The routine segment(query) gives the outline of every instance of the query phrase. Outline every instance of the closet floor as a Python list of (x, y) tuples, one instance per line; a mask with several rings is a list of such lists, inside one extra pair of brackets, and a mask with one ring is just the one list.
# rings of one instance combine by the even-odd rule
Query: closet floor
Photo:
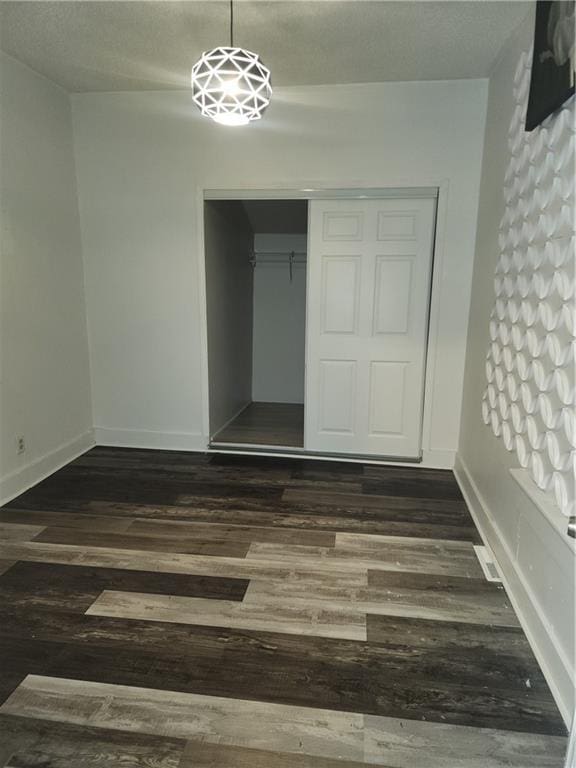
[(249, 405), (229, 424), (213, 438), (212, 443), (259, 445), (304, 448), (304, 406), (300, 404), (259, 402), (254, 402)]
[(561, 768), (567, 743), (565, 726), (502, 585), (486, 582), (472, 546), (479, 538), (452, 472), (294, 459), (103, 448), (92, 450), (0, 509), (0, 766), (8, 768), (145, 768), (393, 768)]

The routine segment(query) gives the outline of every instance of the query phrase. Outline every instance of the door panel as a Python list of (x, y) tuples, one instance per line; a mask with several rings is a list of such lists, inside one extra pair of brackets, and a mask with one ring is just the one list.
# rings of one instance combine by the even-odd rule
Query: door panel
[[(404, 427), (404, 405), (406, 362), (372, 361), (370, 365), (370, 379), (369, 383), (370, 399), (370, 405), (368, 431), (370, 435), (402, 435)], [(387, 392), (386, 398), (381, 396), (381, 392)]]
[(403, 210), (394, 212), (378, 211), (377, 239), (381, 241), (394, 240), (415, 240), (417, 231), (416, 214), (413, 210)]
[(410, 311), (410, 300), (412, 292), (412, 257), (404, 257), (398, 258), (379, 256), (376, 259), (376, 272), (375, 287), (376, 293), (374, 305), (374, 334), (399, 333), (407, 333)]
[(360, 269), (361, 256), (323, 256), (322, 261), (322, 297), (321, 301), (322, 311), (322, 333), (358, 333), (359, 305)]
[(305, 447), (310, 450), (415, 458), (421, 454), (421, 430), (435, 204), (433, 199), (315, 200), (310, 202), (307, 332), (306, 413)]
[(354, 426), (355, 398), (356, 365), (355, 361), (336, 360), (320, 360), (320, 386), (319, 397), (320, 407), (319, 432), (324, 433), (352, 434)]
[(363, 211), (356, 212), (344, 211), (340, 212), (334, 211), (328, 211), (323, 214), (323, 239), (325, 242), (336, 241), (361, 241), (363, 229)]

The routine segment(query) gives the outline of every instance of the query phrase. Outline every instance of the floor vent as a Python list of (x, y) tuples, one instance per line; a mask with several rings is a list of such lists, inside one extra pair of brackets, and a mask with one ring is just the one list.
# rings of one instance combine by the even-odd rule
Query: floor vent
[(493, 553), (485, 546), (475, 546), (474, 547), (475, 552), (485, 576), (488, 581), (502, 583), (501, 577), (497, 567)]

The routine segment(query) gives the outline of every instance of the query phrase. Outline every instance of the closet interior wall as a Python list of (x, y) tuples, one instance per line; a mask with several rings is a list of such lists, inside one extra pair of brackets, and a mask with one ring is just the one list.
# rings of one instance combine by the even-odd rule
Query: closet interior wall
[(304, 404), (306, 305), (306, 258), (296, 257), (290, 270), (288, 253), (307, 254), (307, 233), (256, 233), (254, 239), (255, 254), (265, 254), (254, 269), (252, 400), (256, 402)]
[(206, 201), (204, 209), (206, 280), (210, 435), (215, 435), (251, 402), (252, 394), (253, 279), (253, 271), (250, 260), (254, 245), (253, 231), (240, 201)]

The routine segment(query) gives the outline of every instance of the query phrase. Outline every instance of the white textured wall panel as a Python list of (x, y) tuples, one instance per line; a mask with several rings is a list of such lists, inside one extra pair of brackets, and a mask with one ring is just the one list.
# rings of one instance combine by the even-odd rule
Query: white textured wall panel
[(490, 340), (485, 367), (487, 383), (482, 402), (482, 419), (503, 442), (507, 450), (515, 451), (520, 465), (528, 470), (539, 488), (554, 495), (555, 501), (565, 514), (574, 514), (574, 450), (576, 446), (574, 424), (575, 386), (574, 376), (575, 318), (574, 295), (574, 155), (575, 151), (574, 98), (531, 133), (525, 132), (524, 126), (530, 79), (531, 53), (522, 53), (514, 79), (514, 110), (508, 133), (510, 159), (504, 181), (505, 210), (499, 229), (499, 255), (494, 278), (495, 299), (489, 326)]

